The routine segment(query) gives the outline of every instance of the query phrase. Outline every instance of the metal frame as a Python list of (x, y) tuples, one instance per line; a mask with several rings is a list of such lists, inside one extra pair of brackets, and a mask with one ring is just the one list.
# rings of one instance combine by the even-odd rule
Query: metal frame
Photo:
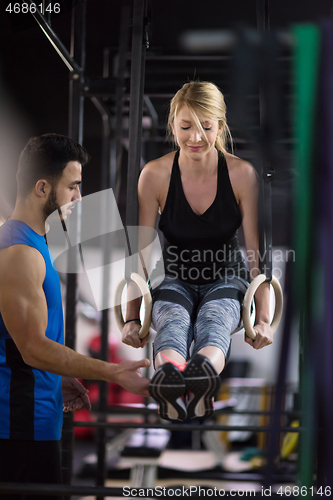
[[(81, 143), (83, 139), (84, 98), (89, 96), (101, 115), (103, 124), (102, 158), (103, 170), (103, 186), (112, 186), (118, 194), (121, 160), (121, 135), (116, 136), (116, 160), (111, 163), (110, 146), (111, 129), (109, 112), (98, 96), (110, 95), (110, 92), (116, 92), (117, 99), (116, 118), (118, 131), (122, 122), (122, 102), (126, 92), (125, 70), (128, 57), (127, 50), (128, 41), (129, 5), (130, 0), (124, 1), (117, 76), (110, 78), (106, 63), (102, 80), (85, 77), (85, 25), (87, 0), (82, 0), (73, 9), (71, 35), (71, 48), (70, 53), (52, 29), (47, 19), (38, 11), (33, 15), (45, 35), (70, 71), (70, 79), (69, 136)], [(105, 453), (102, 449), (105, 445), (105, 433), (107, 428), (119, 429), (136, 428), (166, 428), (179, 431), (228, 430), (244, 430), (243, 426), (188, 424), (151, 424), (146, 421), (140, 424), (126, 423), (106, 423), (107, 404), (106, 399), (106, 383), (102, 383), (98, 422), (74, 422), (72, 416), (66, 416), (64, 422), (65, 450), (63, 454), (63, 461), (65, 469), (65, 481), (69, 484), (72, 471), (73, 426), (82, 427), (93, 427), (98, 429), (98, 468), (97, 487), (79, 487), (44, 485), (22, 485), (8, 486), (0, 483), (0, 492), (43, 492), (49, 494), (91, 494), (101, 498), (105, 496), (122, 496), (122, 488), (104, 488), (105, 472)], [(130, 145), (128, 167), (128, 180), (130, 187), (127, 192), (127, 225), (137, 225), (137, 204), (133, 203), (136, 198), (136, 183), (140, 170), (141, 148), (141, 128), (144, 96), (159, 95), (155, 91), (144, 93), (144, 74), (146, 54), (145, 24), (146, 20), (146, 0), (133, 0), (133, 27), (131, 67), (130, 118)], [(275, 408), (273, 412), (255, 412), (262, 414), (273, 414), (273, 424), (265, 427), (250, 426), (246, 429), (256, 432), (273, 433), (276, 440), (282, 432), (301, 432), (302, 428), (282, 426), (279, 417), (287, 412), (280, 412), (281, 392), (285, 378), (286, 363), (281, 359)], [(75, 341), (77, 289), (77, 276), (69, 273), (67, 285), (66, 308), (66, 345), (75, 349)], [(258, 30), (263, 33), (269, 27), (269, 0), (256, 0)], [(244, 480), (273, 480), (271, 453), (268, 474), (224, 474), (224, 478)], [(230, 56), (160, 56), (160, 59), (176, 61), (193, 59), (217, 62), (230, 59)], [(101, 333), (101, 356), (105, 359), (107, 355), (108, 335), (108, 310), (102, 316)], [(154, 118), (154, 109), (150, 101), (146, 101), (150, 114)], [(266, 194), (270, 194), (270, 182), (267, 186)], [(288, 346), (288, 339), (286, 335), (284, 347)], [(127, 278), (131, 270), (126, 267)], [(106, 242), (104, 255), (107, 256)], [(31, 4), (35, 0), (26, 0)], [(151, 55), (148, 60), (154, 59)]]

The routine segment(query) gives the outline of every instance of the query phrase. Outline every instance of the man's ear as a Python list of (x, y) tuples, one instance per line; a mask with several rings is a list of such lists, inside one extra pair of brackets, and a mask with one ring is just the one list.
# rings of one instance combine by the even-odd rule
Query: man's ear
[(44, 179), (39, 179), (35, 185), (35, 191), (38, 196), (42, 198), (46, 197), (48, 194), (50, 190), (50, 184)]

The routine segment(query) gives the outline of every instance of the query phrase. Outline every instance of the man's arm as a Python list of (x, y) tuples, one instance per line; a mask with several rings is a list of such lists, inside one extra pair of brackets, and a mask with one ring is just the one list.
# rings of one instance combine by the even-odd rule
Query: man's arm
[(20, 352), (25, 363), (35, 368), (64, 376), (88, 379), (103, 380), (117, 383), (131, 392), (148, 395), (149, 380), (142, 377), (139, 368), (149, 366), (149, 360), (127, 361), (117, 364), (112, 364), (83, 356), (68, 348), (47, 338), (45, 332), (47, 327), (48, 317), (46, 298), (42, 287), (46, 271), (44, 259), (36, 249), (23, 245), (14, 245), (0, 251), (0, 309), (3, 320), (8, 331)]

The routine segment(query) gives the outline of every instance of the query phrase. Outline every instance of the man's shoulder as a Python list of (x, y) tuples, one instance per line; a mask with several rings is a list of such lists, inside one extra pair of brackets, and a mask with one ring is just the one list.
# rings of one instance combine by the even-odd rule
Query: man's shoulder
[(29, 226), (21, 221), (17, 220), (8, 220), (0, 226), (0, 248), (3, 248), (7, 246), (13, 245), (17, 243), (21, 243), (28, 242), (31, 238), (34, 232)]
[(17, 280), (31, 279), (39, 281), (44, 279), (45, 275), (45, 261), (42, 255), (36, 248), (23, 244), (15, 244), (0, 249), (0, 274), (2, 278), (1, 282), (5, 283), (7, 279), (13, 279), (15, 275)]
[(3, 247), (7, 246), (10, 244), (11, 240), (11, 223), (10, 225), (9, 221), (7, 221), (0, 225), (0, 249)]

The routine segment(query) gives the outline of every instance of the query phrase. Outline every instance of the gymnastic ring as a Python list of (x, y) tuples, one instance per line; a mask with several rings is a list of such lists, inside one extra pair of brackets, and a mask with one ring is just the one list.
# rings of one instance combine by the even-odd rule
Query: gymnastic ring
[[(262, 284), (266, 281), (266, 274), (260, 274), (251, 282), (247, 290), (244, 298), (242, 315), (243, 323), (244, 328), (247, 336), (253, 340), (256, 338), (256, 333), (252, 326), (250, 317), (251, 305), (254, 295), (258, 288)], [(273, 334), (278, 327), (281, 320), (283, 308), (283, 294), (281, 286), (278, 280), (275, 276), (272, 276), (272, 280), (269, 282), (272, 286), (275, 293), (275, 309), (273, 318), (271, 323), (271, 327)]]
[[(145, 313), (143, 323), (139, 331), (139, 338), (142, 339), (148, 334), (151, 323), (152, 304), (152, 300), (151, 296), (150, 291), (146, 282), (140, 275), (136, 273), (131, 273), (130, 280), (137, 284), (143, 297), (145, 309)], [(121, 303), (123, 289), (128, 282), (123, 276), (117, 285), (115, 293), (115, 302), (114, 311), (117, 324), (120, 331), (122, 331), (125, 324), (122, 312)]]

